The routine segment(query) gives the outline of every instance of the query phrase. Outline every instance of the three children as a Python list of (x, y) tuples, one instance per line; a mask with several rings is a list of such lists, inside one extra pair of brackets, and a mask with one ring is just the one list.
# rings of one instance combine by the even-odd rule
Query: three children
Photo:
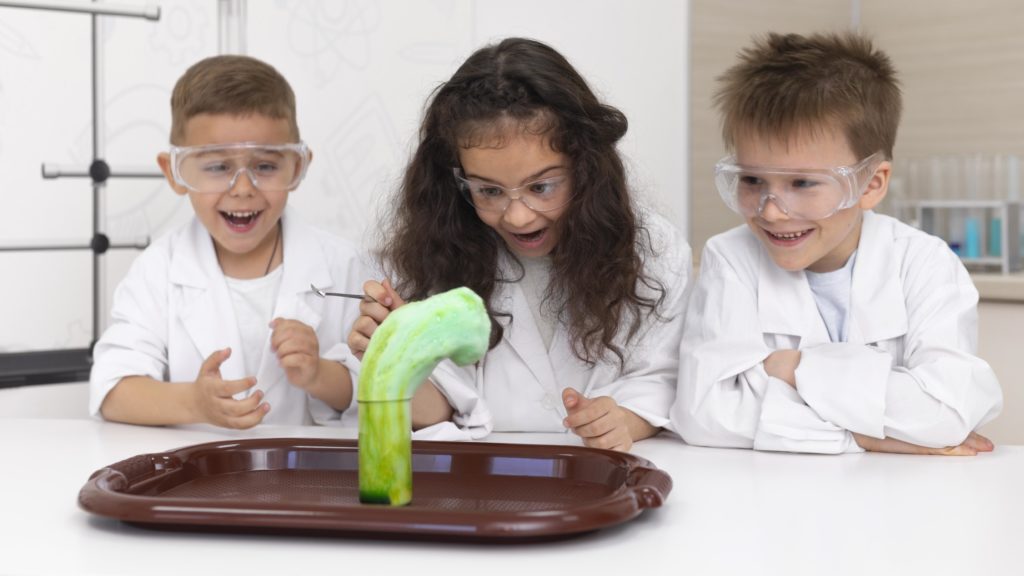
[[(859, 36), (849, 35), (771, 35), (741, 53), (741, 62), (726, 73), (716, 100), (730, 157), (715, 166), (715, 182), (723, 199), (747, 224), (709, 240), (689, 299), (690, 250), (674, 227), (633, 200), (616, 146), (628, 126), (622, 113), (599, 100), (572, 66), (558, 52), (536, 41), (512, 38), (476, 51), (432, 97), (383, 238), (382, 259), (388, 280), (372, 280), (350, 245), (307, 227), (284, 209), (288, 195), (299, 183), (312, 156), (299, 139), (290, 87), (271, 67), (244, 57), (217, 57), (195, 64), (174, 88), (172, 149), (158, 160), (174, 191), (190, 197), (197, 219), (143, 253), (115, 294), (113, 322), (96, 348), (90, 409), (109, 419), (145, 424), (204, 422), (242, 428), (265, 422), (297, 424), (336, 418), (352, 402), (353, 373), (377, 326), (402, 303), (464, 285), (482, 295), (492, 319), (491, 350), (478, 365), (461, 368), (443, 361), (413, 399), (414, 428), (451, 421), (476, 438), (493, 431), (573, 431), (588, 445), (622, 450), (670, 425), (690, 444), (826, 453), (867, 450), (967, 454), (992, 448), (974, 429), (995, 417), (1001, 406), (1001, 390), (989, 366), (974, 356), (977, 293), (960, 261), (942, 241), (872, 211), (886, 195), (901, 102), (890, 60)], [(372, 301), (320, 300), (309, 289), (309, 283), (348, 290), (361, 284)]]

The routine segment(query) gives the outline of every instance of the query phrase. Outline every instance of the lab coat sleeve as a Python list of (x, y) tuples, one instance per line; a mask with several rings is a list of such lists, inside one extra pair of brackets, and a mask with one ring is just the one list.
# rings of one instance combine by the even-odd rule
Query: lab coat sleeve
[(441, 361), (432, 373), (430, 379), (453, 408), (452, 423), (462, 432), (464, 439), (479, 439), (488, 435), (493, 429), (493, 422), (491, 414), (476, 384), (477, 379), (482, 376), (480, 371), (484, 369), (482, 363), (459, 367), (449, 359)]
[(915, 259), (913, 273), (904, 276), (908, 331), (903, 338), (901, 356), (894, 358), (890, 352), (868, 345), (844, 343), (827, 344), (804, 350), (796, 375), (798, 390), (806, 402), (821, 416), (849, 430), (877, 438), (889, 437), (927, 447), (955, 446), (963, 442), (972, 430), (996, 417), (1002, 406), (1002, 393), (997, 378), (988, 364), (974, 355), (976, 346), (978, 295), (966, 271), (953, 254), (943, 246)]
[(762, 362), (772, 351), (765, 343), (758, 321), (753, 280), (743, 281), (710, 242), (703, 254), (701, 271), (689, 299), (680, 349), (680, 363), (677, 396), (671, 412), (672, 427), (686, 442), (695, 445), (795, 452), (838, 453), (860, 450), (848, 431), (822, 418), (805, 403), (791, 386), (766, 374)]
[(669, 425), (669, 411), (675, 398), (679, 361), (679, 345), (682, 335), (683, 320), (689, 289), (689, 279), (692, 268), (692, 256), (688, 245), (680, 239), (666, 246), (650, 269), (656, 271), (656, 279), (665, 287), (664, 300), (657, 315), (647, 314), (634, 341), (624, 345), (626, 360), (622, 373), (616, 380), (595, 386), (587, 392), (590, 397), (609, 396), (620, 406), (629, 410), (655, 427), (664, 427)]
[(89, 411), (92, 416), (100, 417), (100, 409), (106, 396), (125, 376), (144, 376), (163, 381), (169, 377), (167, 348), (168, 321), (167, 282), (167, 266), (159, 266), (160, 253), (143, 253), (134, 263), (114, 293), (110, 324), (94, 348), (90, 380)]

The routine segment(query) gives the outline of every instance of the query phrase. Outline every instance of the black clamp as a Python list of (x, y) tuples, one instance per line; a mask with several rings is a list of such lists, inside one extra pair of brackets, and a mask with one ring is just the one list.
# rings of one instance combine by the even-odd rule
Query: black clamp
[(96, 159), (90, 164), (88, 172), (94, 184), (103, 183), (110, 177), (111, 173), (109, 165), (104, 160)]
[(110, 242), (109, 237), (102, 233), (95, 233), (90, 242), (90, 249), (96, 254), (104, 254), (110, 247)]

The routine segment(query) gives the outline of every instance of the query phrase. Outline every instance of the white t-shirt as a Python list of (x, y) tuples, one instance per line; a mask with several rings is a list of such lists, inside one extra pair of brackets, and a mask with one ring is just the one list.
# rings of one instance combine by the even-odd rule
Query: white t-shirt
[(820, 314), (826, 326), (831, 342), (846, 342), (848, 335), (847, 327), (850, 307), (850, 294), (852, 282), (852, 274), (857, 252), (853, 253), (843, 267), (835, 271), (820, 273), (805, 271), (806, 276)]
[(537, 258), (517, 257), (524, 267), (524, 275), (521, 281), (521, 286), (545, 346), (549, 351), (557, 322), (557, 314), (552, 311), (550, 303), (544, 301), (546, 291), (550, 281), (551, 269), (551, 260), (548, 256)]
[(238, 279), (225, 277), (231, 298), (237, 322), (245, 360), (244, 365), (247, 376), (254, 376), (258, 373), (264, 349), (270, 330), (269, 326), (277, 299), (283, 273), (283, 264), (263, 277), (252, 279)]

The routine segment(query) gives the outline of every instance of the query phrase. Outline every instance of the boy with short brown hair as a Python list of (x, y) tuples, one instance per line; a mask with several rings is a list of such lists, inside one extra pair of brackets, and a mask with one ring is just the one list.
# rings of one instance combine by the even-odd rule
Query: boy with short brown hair
[(1001, 390), (991, 367), (975, 356), (978, 294), (961, 262), (941, 240), (872, 211), (886, 195), (901, 104), (899, 88), (891, 61), (862, 36), (851, 34), (769, 35), (740, 53), (740, 62), (724, 74), (715, 101), (723, 116), (723, 136), (732, 155), (715, 166), (716, 187), (727, 205), (745, 218), (747, 224), (712, 238), (704, 248), (700, 272), (685, 319), (677, 397), (672, 413), (673, 426), (691, 444), (803, 452), (835, 453), (866, 450), (924, 453), (969, 454), (993, 449), (990, 442), (972, 431), (996, 416), (1002, 407)]
[(357, 366), (344, 340), (359, 312), (355, 301), (317, 298), (310, 285), (356, 293), (367, 275), (355, 248), (347, 242), (308, 226), (286, 209), (287, 198), (302, 180), (313, 155), (299, 137), (294, 95), (287, 81), (269, 64), (244, 56), (217, 56), (197, 62), (178, 80), (172, 95), (171, 151), (159, 154), (158, 162), (174, 192), (189, 198), (196, 216), (188, 225), (154, 242), (136, 261), (115, 292), (111, 323), (95, 347), (90, 394), (90, 413), (112, 420), (141, 424), (209, 423), (230, 428), (248, 428), (259, 423), (302, 424), (336, 419), (350, 404), (354, 388), (348, 366)]

